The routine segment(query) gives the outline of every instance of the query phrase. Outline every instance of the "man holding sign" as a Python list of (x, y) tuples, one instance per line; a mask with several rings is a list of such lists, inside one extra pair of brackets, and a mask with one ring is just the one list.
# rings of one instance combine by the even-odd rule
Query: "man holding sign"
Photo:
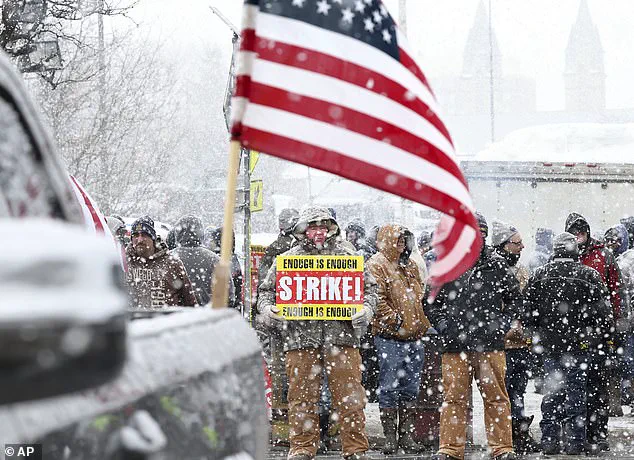
[(258, 310), (263, 316), (268, 327), (282, 332), (286, 354), (286, 369), (289, 380), (288, 399), (289, 403), (290, 445), (289, 458), (310, 459), (315, 457), (319, 441), (318, 403), (320, 395), (322, 368), (326, 369), (334, 406), (340, 422), (343, 453), (345, 458), (362, 459), (369, 446), (365, 431), (365, 391), (361, 384), (361, 359), (359, 351), (359, 338), (364, 335), (376, 309), (376, 282), (363, 266), (363, 260), (336, 240), (341, 231), (326, 207), (311, 207), (303, 210), (293, 232), (299, 244), (283, 255), (277, 258), (260, 287)]

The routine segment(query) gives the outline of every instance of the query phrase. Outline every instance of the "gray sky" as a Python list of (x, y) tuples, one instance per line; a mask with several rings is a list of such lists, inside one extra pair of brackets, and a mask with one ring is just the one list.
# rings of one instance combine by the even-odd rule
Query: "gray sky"
[[(503, 58), (503, 69), (506, 74), (529, 76), (536, 79), (538, 108), (544, 110), (562, 109), (564, 100), (563, 83), (564, 53), (570, 28), (575, 20), (580, 0), (492, 0), (493, 22)], [(418, 52), (420, 65), (432, 81), (446, 75), (459, 75), (462, 63), (462, 55), (467, 34), (472, 23), (479, 0), (408, 0), (408, 31), (412, 47)], [(185, 2), (170, 0), (142, 0), (134, 15), (143, 28), (149, 28), (174, 45), (178, 59), (187, 59), (192, 44), (218, 44), (230, 52), (230, 34), (222, 23), (209, 11), (208, 6), (213, 5), (222, 10), (235, 24), (239, 26), (242, 1), (238, 0), (189, 0)], [(631, 81), (634, 75), (634, 29), (631, 24), (634, 13), (634, 0), (588, 0), (594, 23), (598, 26), (606, 56), (607, 94), (607, 108), (634, 107), (634, 91)], [(386, 5), (397, 18), (398, 0), (385, 0)]]

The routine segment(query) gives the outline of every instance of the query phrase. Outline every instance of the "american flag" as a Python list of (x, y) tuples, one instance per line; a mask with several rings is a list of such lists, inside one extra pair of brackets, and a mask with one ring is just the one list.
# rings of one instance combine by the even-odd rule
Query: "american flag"
[(467, 184), (457, 163), (451, 137), (440, 117), (437, 103), (426, 77), (414, 61), (405, 38), (380, 0), (246, 0), (244, 6), (241, 42), (236, 73), (237, 79), (232, 106), (232, 137), (246, 147), (329, 172), (434, 208), (444, 213), (434, 237), (433, 245), (438, 259), (431, 269), (431, 281), (437, 287), (456, 278), (470, 267), (478, 257), (482, 243), (474, 215), (474, 208)]

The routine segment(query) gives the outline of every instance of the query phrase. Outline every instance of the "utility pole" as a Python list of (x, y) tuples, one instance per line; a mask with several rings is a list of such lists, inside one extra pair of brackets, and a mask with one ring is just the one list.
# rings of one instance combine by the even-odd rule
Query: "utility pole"
[(407, 35), (407, 0), (399, 0), (399, 25), (400, 29), (404, 35)]
[(491, 137), (491, 143), (495, 142), (495, 106), (494, 83), (494, 62), (493, 39), (492, 17), (493, 13), (492, 8), (492, 0), (488, 0), (489, 12), (489, 43), (490, 51), (489, 55), (490, 73), (490, 113), (491, 121), (490, 125)]
[[(99, 151), (100, 157), (99, 161), (101, 165), (101, 174), (107, 174), (106, 168), (107, 164), (106, 158), (107, 154), (105, 131), (106, 119), (105, 94), (106, 88), (106, 69), (105, 48), (104, 25), (104, 0), (99, 0), (98, 6), (99, 10), (97, 15), (98, 25), (98, 64), (99, 68), (98, 91), (98, 97)], [(109, 195), (109, 191), (102, 190), (103, 196)], [(109, 184), (104, 187), (109, 188)]]

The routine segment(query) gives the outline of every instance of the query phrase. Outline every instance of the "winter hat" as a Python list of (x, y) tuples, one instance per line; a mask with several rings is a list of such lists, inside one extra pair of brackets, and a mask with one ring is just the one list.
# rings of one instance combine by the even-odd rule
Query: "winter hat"
[(493, 220), (492, 225), (492, 244), (494, 247), (503, 245), (509, 241), (518, 231), (514, 226), (510, 225), (498, 220)]
[(292, 230), (296, 223), (299, 217), (299, 210), (292, 208), (284, 208), (280, 213), (278, 218), (279, 228), (282, 231), (288, 232)]
[(337, 219), (337, 214), (335, 209), (331, 207), (329, 207), (328, 210), (332, 218), (335, 220)]
[(131, 231), (131, 235), (138, 233), (144, 233), (150, 236), (154, 241), (158, 238), (154, 226), (154, 222), (152, 218), (148, 216), (144, 216), (137, 219), (132, 225)]
[(483, 234), (485, 238), (488, 237), (489, 229), (488, 224), (485, 217), (481, 214), (481, 213), (477, 212), (475, 214), (478, 226), (481, 233)]
[(196, 247), (201, 245), (204, 240), (204, 228), (201, 219), (192, 215), (182, 216), (174, 227), (175, 236), (175, 240), (180, 246), (189, 247)]
[(356, 218), (349, 222), (345, 229), (346, 233), (349, 232), (355, 232), (359, 234), (361, 238), (364, 238), (366, 233), (365, 226), (361, 220), (357, 218)]
[(575, 236), (568, 232), (564, 232), (559, 234), (554, 238), (553, 243), (553, 248), (555, 257), (571, 257), (575, 258), (578, 257), (579, 251), (577, 241)]

